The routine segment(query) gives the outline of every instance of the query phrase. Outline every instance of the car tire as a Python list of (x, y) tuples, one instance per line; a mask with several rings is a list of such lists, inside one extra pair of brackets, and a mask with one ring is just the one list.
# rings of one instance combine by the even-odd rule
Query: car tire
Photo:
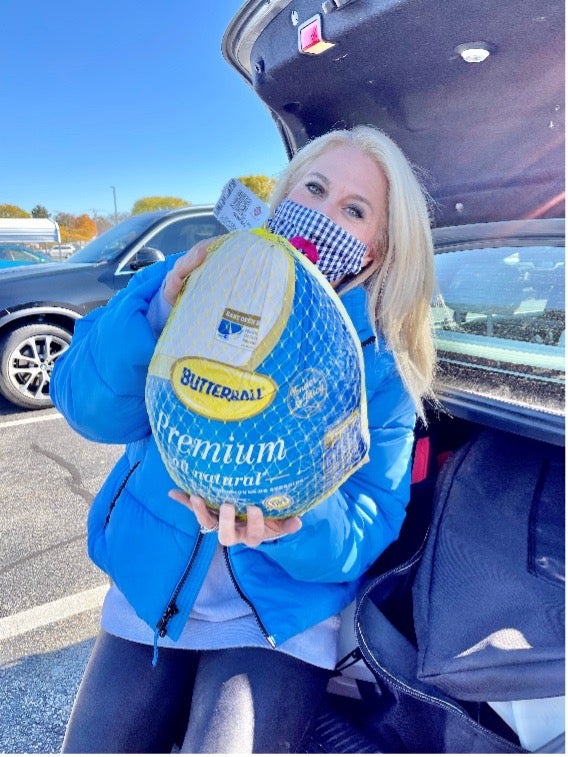
[(30, 324), (11, 331), (0, 339), (0, 392), (12, 403), (25, 409), (38, 409), (50, 407), (52, 403), (49, 393), (49, 384), (54, 361), (65, 352), (71, 342), (71, 333), (60, 327), (49, 324)]

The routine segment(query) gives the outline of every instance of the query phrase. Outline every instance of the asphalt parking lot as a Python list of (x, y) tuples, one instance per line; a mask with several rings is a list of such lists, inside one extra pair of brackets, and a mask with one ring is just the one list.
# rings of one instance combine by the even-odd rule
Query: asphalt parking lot
[(60, 749), (69, 712), (98, 627), (99, 608), (107, 585), (104, 575), (90, 563), (85, 550), (85, 522), (88, 506), (110, 467), (120, 454), (121, 447), (94, 444), (84, 440), (71, 430), (55, 409), (23, 412), (0, 398), (0, 455), (3, 461), (0, 476), (0, 753), (57, 753)]

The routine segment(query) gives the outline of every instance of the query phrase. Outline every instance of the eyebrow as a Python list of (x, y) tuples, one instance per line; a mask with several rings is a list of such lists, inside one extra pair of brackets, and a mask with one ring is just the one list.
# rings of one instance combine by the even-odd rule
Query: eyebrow
[[(316, 177), (327, 187), (329, 187), (330, 183), (329, 179), (324, 175), (316, 171), (312, 171), (305, 178)], [(362, 195), (355, 194), (353, 195), (349, 195), (350, 199), (356, 200), (365, 204), (372, 210), (374, 209), (370, 201)]]

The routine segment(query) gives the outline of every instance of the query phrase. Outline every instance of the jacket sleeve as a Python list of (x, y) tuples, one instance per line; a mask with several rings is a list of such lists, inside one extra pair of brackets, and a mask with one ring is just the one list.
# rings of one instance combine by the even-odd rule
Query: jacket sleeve
[(55, 406), (64, 416), (75, 431), (92, 441), (121, 444), (137, 440), (150, 433), (144, 395), (147, 370), (157, 340), (147, 316), (149, 305), (177, 256), (171, 256), (167, 261), (156, 263), (134, 275), (126, 288), (115, 295), (106, 306), (94, 310), (77, 323), (70, 347), (55, 363), (50, 384), (51, 397)]
[(356, 580), (367, 570), (386, 547), (397, 538), (404, 519), (410, 491), (411, 456), (414, 437), (415, 410), (391, 358), (388, 362), (388, 369), (376, 382), (374, 390), (368, 393), (368, 404), (370, 439), (369, 461), (354, 473), (339, 489), (317, 506), (302, 516), (303, 525), (299, 532), (276, 541), (263, 543), (259, 548), (297, 580), (320, 582), (344, 582)]

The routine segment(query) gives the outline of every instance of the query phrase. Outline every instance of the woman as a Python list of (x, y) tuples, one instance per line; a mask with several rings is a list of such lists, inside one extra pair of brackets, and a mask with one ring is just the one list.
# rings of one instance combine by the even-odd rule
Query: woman
[[(279, 521), (264, 520), (261, 509), (249, 506), (245, 523), (237, 520), (230, 502), (214, 515), (199, 497), (174, 490), (153, 441), (143, 399), (146, 371), (158, 336), (185, 279), (202, 261), (206, 244), (142, 271), (107, 305), (78, 322), (71, 348), (57, 361), (51, 381), (53, 401), (78, 432), (95, 441), (127, 444), (126, 451), (95, 499), (89, 515), (89, 553), (115, 582), (104, 602), (100, 632), (73, 709), (64, 744), (66, 752), (169, 752), (175, 743), (190, 753), (295, 753), (335, 668), (340, 612), (353, 600), (360, 577), (399, 533), (409, 495), (410, 461), (416, 415), (423, 416), (422, 399), (430, 394), (434, 357), (428, 312), (433, 286), (433, 252), (425, 197), (405, 157), (385, 135), (369, 126), (331, 133), (311, 142), (292, 159), (275, 190), (269, 227), (277, 234), (302, 237), (316, 246), (317, 265), (336, 288), (363, 344), (371, 445), (370, 460), (330, 497), (302, 516)], [(160, 650), (152, 667), (152, 645)]]

